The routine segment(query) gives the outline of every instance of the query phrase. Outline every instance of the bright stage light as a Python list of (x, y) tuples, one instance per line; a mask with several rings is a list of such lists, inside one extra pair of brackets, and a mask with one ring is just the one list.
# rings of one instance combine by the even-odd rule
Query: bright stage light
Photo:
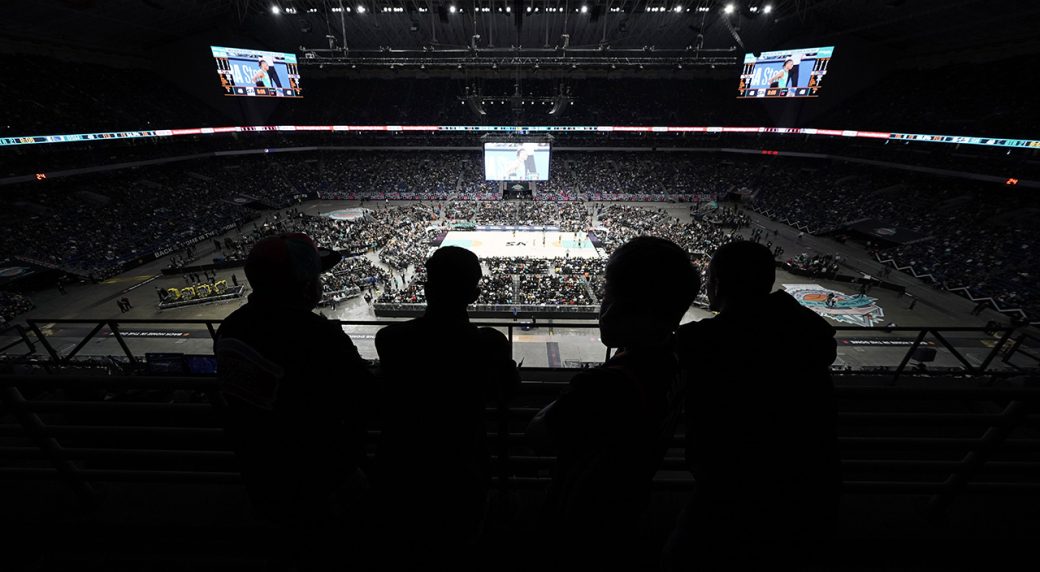
[(457, 9), (455, 5), (450, 5), (449, 9), (450, 13), (456, 13)]
[(763, 13), (767, 14), (771, 13), (772, 9), (773, 8), (771, 4), (767, 4), (762, 8)]
[(273, 5), (272, 4), (271, 9), (272, 14), (277, 15), (281, 14), (281, 8), (277, 5)]
[(735, 5), (732, 3), (726, 5), (724, 9), (724, 13), (728, 14), (732, 14), (735, 10)]
[(676, 5), (673, 10), (677, 13), (681, 13), (683, 9), (684, 8), (680, 5)]
[(581, 13), (583, 13), (583, 14), (588, 12), (588, 6), (586, 5), (582, 5), (581, 8)]
[(359, 13), (365, 13), (366, 9), (363, 5), (358, 5), (356, 10), (358, 14)]

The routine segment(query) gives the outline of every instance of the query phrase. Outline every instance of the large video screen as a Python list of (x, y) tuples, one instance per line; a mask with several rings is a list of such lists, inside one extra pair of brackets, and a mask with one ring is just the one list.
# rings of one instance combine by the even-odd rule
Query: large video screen
[(781, 50), (761, 53), (758, 57), (750, 53), (745, 55), (738, 93), (739, 98), (813, 97), (817, 97), (835, 47), (827, 47)]
[(295, 54), (211, 46), (212, 54), (216, 61), (218, 75), (226, 96), (293, 97), (302, 97), (297, 60)]
[(511, 142), (489, 142), (484, 144), (485, 178), (490, 181), (544, 181), (548, 179), (550, 159), (550, 143), (543, 143), (525, 142), (521, 143)]

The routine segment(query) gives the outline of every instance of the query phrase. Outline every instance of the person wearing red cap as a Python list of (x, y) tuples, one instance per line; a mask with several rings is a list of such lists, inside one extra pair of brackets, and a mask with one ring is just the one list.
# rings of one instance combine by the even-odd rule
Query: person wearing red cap
[(339, 262), (340, 254), (319, 250), (313, 240), (305, 234), (291, 233), (265, 238), (254, 245), (245, 263), (245, 273), (252, 290), (247, 303), (227, 317), (217, 331), (214, 344), (222, 395), (227, 406), (223, 410), (226, 427), (240, 463), (243, 479), (255, 510), (264, 517), (299, 530), (336, 521), (363, 479), (362, 415), (371, 378), (367, 363), (339, 325), (312, 312), (322, 295), (319, 274)]

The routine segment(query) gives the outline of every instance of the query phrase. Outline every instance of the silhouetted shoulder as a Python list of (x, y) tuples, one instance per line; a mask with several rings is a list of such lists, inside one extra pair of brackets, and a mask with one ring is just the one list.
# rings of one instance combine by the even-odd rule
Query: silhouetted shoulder
[(710, 347), (718, 343), (721, 325), (716, 318), (710, 318), (688, 323), (679, 327), (676, 331), (676, 354), (683, 367), (687, 367), (698, 355), (702, 356), (711, 352)]
[(407, 336), (415, 327), (408, 327), (408, 322), (405, 323), (391, 324), (384, 327), (377, 331), (375, 339), (377, 346), (384, 344), (392, 344)]
[(507, 337), (501, 332), (493, 328), (487, 327), (479, 327), (477, 333), (479, 342), (482, 348), (489, 352), (491, 357), (498, 358), (504, 357), (508, 359), (510, 356), (510, 343)]
[(406, 322), (386, 326), (377, 331), (375, 338), (375, 345), (377, 353), (383, 368), (385, 369), (388, 363), (393, 367), (398, 366), (398, 354), (404, 351), (406, 347), (410, 345), (406, 340), (409, 339), (409, 332), (415, 328), (408, 326)]

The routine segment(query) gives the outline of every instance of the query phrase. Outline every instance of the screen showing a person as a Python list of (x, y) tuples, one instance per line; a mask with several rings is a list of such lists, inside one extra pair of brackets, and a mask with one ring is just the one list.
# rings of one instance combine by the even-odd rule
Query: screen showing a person
[(760, 53), (759, 57), (749, 53), (745, 55), (738, 91), (738, 98), (813, 97), (817, 97), (835, 47), (827, 47), (781, 50)]
[(297, 59), (295, 54), (211, 46), (212, 53), (216, 63), (219, 80), (225, 96), (296, 97), (302, 97)]
[(490, 142), (484, 144), (485, 176), (486, 180), (493, 181), (544, 181), (548, 179), (550, 158), (550, 143), (528, 143)]

